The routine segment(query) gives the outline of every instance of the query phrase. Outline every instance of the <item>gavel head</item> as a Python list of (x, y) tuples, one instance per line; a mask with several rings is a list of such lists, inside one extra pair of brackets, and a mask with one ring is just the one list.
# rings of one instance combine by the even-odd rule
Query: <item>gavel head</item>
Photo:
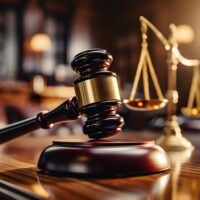
[(80, 75), (74, 82), (75, 91), (79, 106), (79, 110), (81, 114), (86, 116), (87, 119), (83, 128), (83, 132), (91, 138), (97, 139), (107, 137), (115, 134), (120, 132), (124, 124), (123, 118), (119, 116), (116, 112), (117, 108), (121, 105), (121, 101), (118, 87), (117, 78), (116, 74), (108, 70), (113, 60), (112, 55), (106, 51), (101, 49), (90, 49), (92, 50), (85, 51), (75, 56), (75, 57), (71, 64), (73, 69)]

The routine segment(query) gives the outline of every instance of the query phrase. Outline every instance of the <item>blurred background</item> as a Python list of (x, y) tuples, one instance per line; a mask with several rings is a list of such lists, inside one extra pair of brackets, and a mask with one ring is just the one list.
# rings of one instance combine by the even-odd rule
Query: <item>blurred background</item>
[[(37, 0), (0, 0), (0, 90), (1, 94), (0, 99), (0, 126), (2, 127), (8, 124), (36, 114), (40, 109), (51, 109), (67, 98), (74, 95), (72, 84), (77, 74), (71, 70), (70, 64), (74, 56), (81, 51), (93, 48), (102, 48), (107, 50), (113, 55), (114, 59), (111, 70), (116, 72), (119, 76), (120, 88), (123, 99), (129, 97), (141, 49), (141, 38), (139, 18), (142, 15), (151, 21), (163, 34), (167, 39), (169, 35), (169, 24), (174, 23), (177, 25), (187, 25), (191, 31), (192, 35), (186, 36), (186, 40), (180, 43), (180, 51), (185, 57), (190, 58), (200, 59), (200, 24), (198, 20), (200, 17), (200, 1), (196, 0), (189, 1), (183, 0), (155, 0), (151, 1), (143, 0)], [(166, 109), (154, 112), (132, 112), (123, 106), (119, 111), (122, 114), (126, 121), (125, 129), (131, 130), (133, 129), (162, 128), (166, 114)], [(163, 93), (166, 94), (167, 88), (167, 54), (162, 45), (152, 32), (148, 31), (148, 37), (149, 49)], [(177, 86), (179, 94), (178, 113), (180, 115), (180, 108), (186, 106), (193, 72), (189, 67), (179, 65), (177, 76)], [(81, 134), (83, 119), (79, 119), (74, 122), (63, 125), (53, 129), (54, 133), (62, 135), (73, 134)], [(43, 131), (39, 134), (47, 134), (47, 132)], [(181, 124), (184, 118), (180, 118)]]

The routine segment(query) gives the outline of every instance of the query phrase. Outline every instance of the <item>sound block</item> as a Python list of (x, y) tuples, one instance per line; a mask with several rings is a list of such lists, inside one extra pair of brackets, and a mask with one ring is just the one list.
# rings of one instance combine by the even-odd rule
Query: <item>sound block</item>
[(166, 154), (162, 148), (156, 145), (151, 141), (142, 141), (114, 140), (95, 140), (93, 141), (53, 141), (53, 144), (47, 147), (42, 153), (39, 159), (38, 163), (38, 167), (42, 173), (59, 176), (78, 177), (102, 177), (100, 178), (109, 177), (122, 177), (142, 175), (155, 173), (164, 171), (170, 169), (170, 163), (168, 158)]

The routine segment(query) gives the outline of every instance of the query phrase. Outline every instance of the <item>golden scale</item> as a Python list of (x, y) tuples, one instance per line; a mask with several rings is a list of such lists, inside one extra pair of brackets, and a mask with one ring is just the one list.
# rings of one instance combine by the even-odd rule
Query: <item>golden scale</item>
[[(181, 134), (181, 130), (179, 125), (177, 121), (176, 111), (176, 107), (178, 100), (178, 93), (176, 87), (176, 76), (178, 64), (180, 63), (186, 66), (194, 67), (193, 79), (192, 80), (188, 103), (187, 107), (181, 109), (182, 113), (188, 117), (200, 117), (200, 105), (199, 74), (199, 60), (189, 60), (182, 56), (178, 48), (178, 43), (176, 37), (177, 31), (177, 27), (173, 24), (169, 25), (170, 31), (170, 36), (168, 40), (164, 37), (162, 33), (148, 20), (141, 15), (140, 20), (141, 24), (142, 46), (140, 57), (132, 87), (130, 98), (123, 101), (126, 107), (134, 111), (150, 111), (160, 109), (167, 105), (167, 119), (164, 128), (164, 133), (161, 137), (157, 139), (156, 143), (162, 147), (166, 150), (181, 150), (192, 149), (193, 145)], [(168, 84), (167, 99), (165, 99), (162, 93), (153, 65), (148, 49), (147, 36), (147, 31), (149, 27), (164, 46), (164, 47), (168, 54), (168, 58), (167, 62), (168, 66)], [(143, 81), (144, 98), (136, 98), (136, 93), (139, 83), (140, 78), (142, 75)], [(157, 98), (152, 99), (150, 95), (149, 84), (149, 74), (151, 78), (156, 92)]]

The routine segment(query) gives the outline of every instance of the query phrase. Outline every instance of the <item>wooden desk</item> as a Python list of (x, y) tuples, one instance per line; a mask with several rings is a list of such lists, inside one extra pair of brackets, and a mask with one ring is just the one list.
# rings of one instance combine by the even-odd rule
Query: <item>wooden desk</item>
[[(194, 151), (180, 152), (174, 154), (170, 153), (170, 156), (173, 160), (172, 164), (173, 166), (170, 171), (152, 175), (135, 177), (108, 179), (80, 179), (55, 177), (39, 174), (36, 165), (39, 155), (44, 147), (51, 143), (52, 138), (38, 138), (29, 136), (21, 138), (0, 146), (0, 179), (10, 182), (28, 189), (47, 199), (57, 199), (61, 200), (66, 199), (75, 200), (80, 199), (119, 200), (138, 200), (149, 199), (184, 200), (195, 200), (200, 199), (200, 149), (200, 137), (199, 133), (185, 135), (193, 142), (196, 147)], [(139, 137), (153, 139), (158, 137), (158, 133), (154, 134), (147, 132), (136, 134), (132, 133), (128, 135), (131, 137)]]

